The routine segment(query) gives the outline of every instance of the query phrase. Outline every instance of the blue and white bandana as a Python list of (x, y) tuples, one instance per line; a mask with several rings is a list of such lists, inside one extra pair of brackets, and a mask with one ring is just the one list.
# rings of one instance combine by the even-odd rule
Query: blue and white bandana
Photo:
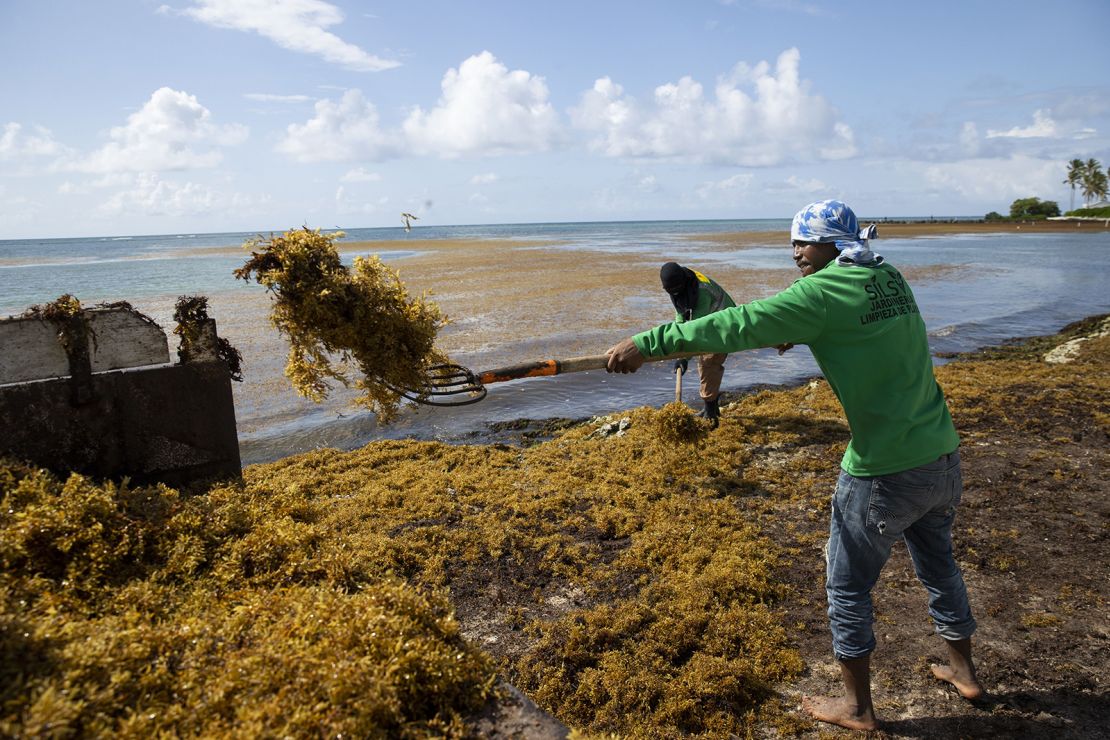
[(882, 257), (875, 254), (869, 249), (869, 240), (877, 236), (877, 227), (873, 224), (860, 231), (855, 213), (844, 203), (837, 200), (826, 200), (811, 204), (800, 211), (794, 217), (791, 229), (791, 239), (796, 241), (819, 242), (833, 242), (840, 253), (837, 261), (841, 264), (864, 264), (881, 263)]

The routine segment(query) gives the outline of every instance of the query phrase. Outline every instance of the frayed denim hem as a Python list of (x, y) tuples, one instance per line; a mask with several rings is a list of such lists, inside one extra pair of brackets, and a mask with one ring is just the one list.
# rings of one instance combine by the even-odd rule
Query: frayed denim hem
[(957, 641), (970, 638), (977, 629), (977, 623), (973, 618), (969, 620), (955, 625), (945, 625), (937, 623), (935, 625), (936, 634), (948, 641)]

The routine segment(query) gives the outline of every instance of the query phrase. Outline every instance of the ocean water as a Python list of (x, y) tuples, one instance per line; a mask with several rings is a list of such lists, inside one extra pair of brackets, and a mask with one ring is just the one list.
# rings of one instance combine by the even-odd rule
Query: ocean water
[[(15, 314), (69, 292), (88, 306), (99, 302), (126, 300), (170, 331), (174, 301), (181, 295), (206, 294), (221, 333), (243, 352), (247, 383), (233, 384), (243, 463), (260, 462), (322, 446), (350, 449), (380, 438), (435, 438), (453, 441), (486, 441), (506, 437), (497, 427), (523, 419), (576, 418), (603, 415), (641, 404), (660, 405), (674, 399), (674, 380), (668, 368), (656, 363), (631, 376), (612, 376), (600, 371), (494, 385), (481, 403), (458, 408), (407, 407), (395, 423), (380, 427), (372, 414), (350, 407), (350, 393), (340, 391), (320, 406), (298, 398), (282, 375), (285, 348), (265, 322), (266, 300), (261, 287), (233, 279), (232, 272), (247, 256), (239, 247), (258, 232), (0, 241), (0, 316)], [(910, 239), (878, 239), (872, 247), (899, 268), (920, 268), (930, 278), (911, 281), (935, 352), (966, 351), (1014, 337), (1054, 332), (1073, 320), (1110, 311), (1107, 261), (1110, 237), (1106, 232), (1040, 234), (983, 234)], [(724, 264), (756, 270), (789, 267), (788, 220), (769, 220), (522, 224), (445, 227), (346, 229), (346, 242), (370, 242), (366, 250), (403, 265), (425, 239), (474, 238), (539, 243), (546, 249), (680, 255), (687, 264)], [(738, 391), (761, 384), (793, 382), (819, 373), (808, 351), (802, 346), (780, 357), (773, 349), (730, 356), (723, 388)], [(735, 251), (693, 236), (744, 231), (781, 231), (781, 243)], [(471, 366), (482, 357), (482, 348), (474, 345), (452, 355), (455, 360)], [(697, 404), (696, 374), (686, 382), (685, 400)], [(568, 319), (589, 333), (589, 322), (568, 306)], [(642, 329), (669, 318), (646, 313)], [(547, 359), (525, 355), (515, 361)]]

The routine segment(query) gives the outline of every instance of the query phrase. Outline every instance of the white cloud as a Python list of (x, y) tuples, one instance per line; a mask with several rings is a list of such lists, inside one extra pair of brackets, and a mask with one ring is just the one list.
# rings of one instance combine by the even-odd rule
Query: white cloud
[(66, 180), (57, 187), (57, 193), (61, 195), (81, 195), (89, 193), (91, 189), (90, 185), (86, 183), (76, 183)]
[(64, 147), (54, 139), (50, 131), (37, 125), (32, 133), (25, 132), (21, 124), (14, 122), (5, 124), (0, 135), (0, 161), (9, 161), (22, 160), (43, 157), (55, 157), (63, 153)]
[(1044, 160), (1022, 155), (1014, 155), (1007, 159), (976, 159), (931, 165), (924, 169), (924, 179), (930, 189), (957, 194), (964, 198), (1008, 204), (1015, 198), (1034, 196), (1051, 199), (1051, 195), (1059, 191), (1065, 175), (1065, 161)]
[(1110, 112), (1110, 97), (1106, 93), (1105, 88), (1097, 88), (1092, 90), (1080, 92), (1069, 91), (1053, 101), (1051, 108), (1053, 116), (1057, 121), (1076, 121), (1078, 126), (1084, 121), (1101, 118)]
[(595, 147), (613, 156), (620, 156), (627, 151), (625, 147), (640, 124), (640, 114), (635, 108), (635, 102), (624, 96), (624, 89), (608, 77), (603, 77), (595, 81), (593, 89), (583, 94), (580, 105), (570, 111), (573, 124), (581, 128), (602, 131), (605, 137), (604, 141), (595, 141)]
[(135, 178), (134, 174), (130, 173), (125, 173), (118, 172), (114, 173), (107, 173), (89, 182), (90, 186), (96, 188), (107, 188), (128, 187), (134, 182)]
[[(908, 147), (904, 150), (910, 157), (929, 161), (961, 161), (969, 158), (982, 160), (989, 159), (1009, 160), (1021, 154), (1036, 160), (1069, 159), (1076, 155), (1075, 142), (1097, 141), (1101, 138), (1097, 129), (1092, 128), (1087, 120), (1059, 115), (1055, 109), (1041, 108), (1033, 111), (1031, 124), (1014, 126), (1006, 129), (988, 128), (985, 134), (980, 133), (980, 126), (973, 122), (964, 122), (956, 140), (948, 142), (936, 139), (923, 146)], [(1097, 142), (1094, 146), (1084, 145), (1078, 151), (1097, 149)]]
[(369, 172), (360, 167), (348, 171), (340, 177), (340, 182), (372, 182), (381, 181), (381, 176), (377, 173)]
[(823, 96), (810, 93), (808, 83), (799, 78), (800, 53), (792, 48), (779, 55), (774, 71), (766, 61), (751, 67), (741, 62), (726, 76), (718, 79), (711, 99), (707, 97), (701, 84), (690, 77), (656, 87), (651, 105), (642, 106), (607, 76), (596, 81), (593, 89), (583, 94), (579, 105), (571, 111), (572, 121), (580, 128), (599, 133), (592, 146), (612, 157), (664, 158), (754, 166), (770, 166), (793, 160), (816, 159), (835, 160), (856, 155), (852, 129), (838, 119), (837, 111)]
[(11, 194), (0, 184), (0, 232), (6, 232), (13, 228), (35, 225), (41, 218), (46, 209), (42, 203), (24, 196)]
[(190, 182), (178, 183), (161, 179), (156, 173), (145, 172), (132, 176), (129, 188), (116, 193), (98, 207), (100, 215), (113, 217), (128, 214), (136, 214), (177, 217), (206, 215), (216, 212), (233, 212), (246, 207), (257, 207), (269, 198), (253, 199), (238, 193), (227, 194), (217, 191), (206, 185)]
[(375, 201), (369, 201), (359, 198), (352, 197), (342, 185), (337, 188), (334, 198), (336, 212), (342, 215), (379, 215), (383, 213), (385, 208), (389, 203), (389, 196), (381, 196)]
[(1051, 111), (1043, 110), (1036, 110), (1033, 115), (1033, 123), (1026, 127), (1016, 127), (1003, 131), (988, 129), (986, 138), (997, 138), (1001, 137), (1012, 138), (1031, 138), (1038, 137), (1053, 138), (1059, 135), (1059, 130), (1056, 123), (1051, 116)]
[(183, 11), (184, 14), (214, 27), (257, 33), (286, 49), (318, 56), (327, 61), (360, 71), (380, 71), (400, 66), (400, 62), (379, 58), (345, 41), (325, 29), (342, 23), (344, 18), (340, 8), (322, 0), (195, 0), (195, 4)]
[(415, 152), (438, 154), (445, 157), (543, 151), (550, 149), (559, 139), (560, 129), (556, 112), (548, 100), (548, 89), (543, 78), (522, 70), (509, 70), (487, 50), (463, 61), (458, 69), (450, 68), (441, 81), (442, 95), (436, 107), (426, 112), (418, 106), (406, 120), (402, 127)]
[(258, 102), (295, 103), (307, 102), (312, 100), (311, 96), (303, 95), (287, 95), (263, 93), (247, 93), (243, 96), (250, 100)]
[(750, 173), (740, 173), (721, 180), (704, 182), (695, 189), (695, 193), (704, 200), (713, 199), (723, 194), (731, 196), (748, 191), (754, 181), (754, 175)]
[(337, 103), (327, 99), (316, 102), (315, 116), (303, 125), (293, 124), (287, 127), (287, 133), (276, 149), (301, 162), (340, 161), (379, 161), (397, 154), (395, 135), (380, 129), (376, 108), (357, 90), (348, 90)]
[(140, 173), (135, 179), (132, 187), (114, 194), (98, 208), (102, 215), (116, 216), (128, 213), (138, 213), (152, 215), (199, 215), (211, 211), (218, 201), (215, 193), (207, 187), (193, 183), (178, 184), (159, 179), (154, 173)]
[(977, 125), (973, 122), (965, 122), (961, 130), (959, 137), (960, 145), (965, 155), (974, 156), (979, 153), (980, 145)]
[[(211, 113), (192, 95), (163, 86), (154, 92), (141, 109), (129, 117), (126, 125), (113, 128), (110, 132), (111, 142), (71, 166), (75, 170), (96, 173), (175, 170), (211, 167), (221, 162), (222, 154), (218, 149), (208, 147), (231, 146), (241, 143), (247, 136), (247, 128), (236, 124), (217, 126), (211, 121)], [(204, 151), (194, 150), (195, 145)]]
[(497, 174), (490, 172), (488, 173), (478, 174), (473, 176), (470, 180), (470, 185), (485, 185), (497, 182), (499, 178)]
[(819, 193), (829, 191), (829, 186), (824, 182), (816, 178), (803, 179), (793, 175), (786, 178), (785, 183), (786, 189), (796, 192), (809, 193)]

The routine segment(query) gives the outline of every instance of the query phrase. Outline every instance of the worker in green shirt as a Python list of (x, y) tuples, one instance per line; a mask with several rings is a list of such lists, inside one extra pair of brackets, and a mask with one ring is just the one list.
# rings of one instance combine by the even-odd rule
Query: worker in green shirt
[[(722, 287), (700, 272), (668, 261), (661, 268), (660, 275), (662, 286), (670, 297), (676, 312), (675, 322), (680, 323), (704, 317), (721, 309), (736, 306), (735, 302)], [(724, 364), (727, 354), (718, 352), (698, 356), (697, 366), (700, 384), (699, 392), (704, 408), (701, 414), (716, 428), (719, 422), (719, 394), (724, 372)], [(688, 360), (681, 359), (675, 362), (675, 371), (686, 372)]]
[(832, 503), (828, 545), (826, 587), (834, 654), (840, 664), (844, 696), (803, 698), (803, 706), (814, 718), (853, 729), (868, 730), (877, 728), (870, 687), (870, 655), (875, 646), (871, 592), (896, 540), (905, 540), (918, 577), (929, 593), (929, 613), (948, 650), (948, 665), (933, 665), (933, 675), (954, 685), (962, 696), (973, 701), (983, 695), (972, 661), (971, 636), (975, 628), (962, 575), (952, 553), (951, 530), (962, 489), (958, 436), (932, 368), (925, 326), (910, 287), (898, 270), (869, 249), (875, 226), (860, 231), (854, 212), (839, 200), (811, 203), (794, 217), (791, 229), (793, 257), (802, 277), (781, 293), (686, 322), (665, 324), (627, 339), (608, 350), (610, 372), (635, 372), (647, 358), (681, 352), (725, 352), (806, 344), (843, 407), (851, 432)]

